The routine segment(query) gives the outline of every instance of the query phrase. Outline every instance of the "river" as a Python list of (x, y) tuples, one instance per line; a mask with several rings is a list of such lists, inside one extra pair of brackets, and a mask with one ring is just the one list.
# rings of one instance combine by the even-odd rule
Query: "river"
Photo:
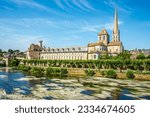
[(13, 99), (24, 100), (40, 99), (55, 100), (146, 100), (144, 99), (149, 100), (150, 98), (150, 81), (127, 80), (121, 80), (106, 78), (93, 77), (83, 78), (52, 78), (48, 78), (44, 77), (40, 78), (37, 78), (33, 76), (27, 76), (24, 74), (20, 72), (12, 70), (10, 70), (3, 68), (5, 69), (0, 69), (0, 99), (10, 99), (15, 100)]

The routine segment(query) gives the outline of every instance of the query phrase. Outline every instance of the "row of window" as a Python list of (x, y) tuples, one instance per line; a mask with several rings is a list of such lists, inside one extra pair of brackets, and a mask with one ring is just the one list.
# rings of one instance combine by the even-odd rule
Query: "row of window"
[(48, 49), (45, 51), (50, 52), (69, 52), (82, 51), (86, 51), (88, 49), (84, 48), (70, 48), (62, 49), (64, 48), (60, 49)]
[(43, 54), (45, 53), (41, 54), (41, 55), (46, 56), (71, 56), (69, 55), (73, 56), (71, 55), (76, 56), (80, 55), (78, 56), (82, 55), (85, 55), (87, 53), (51, 53), (45, 54), (47, 53)]
[(42, 59), (57, 60), (84, 60), (86, 58), (82, 56), (42, 56)]

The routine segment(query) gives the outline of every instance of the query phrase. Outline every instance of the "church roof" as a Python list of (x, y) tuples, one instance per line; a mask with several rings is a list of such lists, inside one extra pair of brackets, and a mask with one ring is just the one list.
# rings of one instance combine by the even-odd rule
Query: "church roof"
[(108, 35), (108, 33), (106, 29), (102, 29), (102, 31), (97, 34), (99, 35)]
[(123, 44), (120, 42), (111, 42), (107, 45), (110, 46), (121, 46)]
[(96, 42), (98, 43), (90, 43), (89, 42), (88, 47), (99, 46), (104, 46), (106, 45), (101, 42)]

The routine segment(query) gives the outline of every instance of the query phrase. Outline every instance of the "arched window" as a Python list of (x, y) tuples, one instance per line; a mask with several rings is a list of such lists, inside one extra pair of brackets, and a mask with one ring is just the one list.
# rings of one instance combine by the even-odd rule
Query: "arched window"
[(103, 36), (103, 40), (105, 40), (105, 36)]

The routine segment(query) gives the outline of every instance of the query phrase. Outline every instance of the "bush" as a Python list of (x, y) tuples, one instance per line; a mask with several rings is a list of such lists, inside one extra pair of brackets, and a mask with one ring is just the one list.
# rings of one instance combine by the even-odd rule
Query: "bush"
[(136, 58), (137, 59), (145, 59), (145, 55), (142, 53), (143, 54), (139, 54)]
[(44, 76), (44, 71), (46, 71), (42, 68), (38, 67), (34, 67), (30, 70), (30, 74), (36, 77), (40, 77)]
[(12, 59), (14, 60), (10, 60), (9, 65), (10, 67), (14, 66), (18, 66), (20, 62), (20, 60), (16, 59)]
[(132, 70), (128, 70), (126, 73), (126, 77), (130, 79), (133, 79), (135, 77), (133, 71)]
[(89, 70), (85, 70), (86, 75), (89, 76), (94, 76), (95, 75), (95, 71), (91, 69), (87, 69)]
[(103, 77), (104, 75), (105, 77), (106, 71), (100, 71), (100, 73)]
[(30, 66), (20, 65), (19, 64), (18, 69), (23, 71), (28, 72), (32, 69), (31, 68)]
[(68, 72), (67, 68), (61, 68), (61, 75), (64, 76), (68, 74)]
[(1, 61), (0, 66), (1, 67), (6, 67), (6, 63), (4, 62), (2, 63)]
[(50, 67), (46, 69), (46, 76), (50, 77), (53, 76), (67, 76), (68, 72), (66, 68), (52, 68)]
[(117, 76), (116, 72), (113, 70), (110, 70), (106, 71), (106, 77), (111, 78), (116, 78)]

